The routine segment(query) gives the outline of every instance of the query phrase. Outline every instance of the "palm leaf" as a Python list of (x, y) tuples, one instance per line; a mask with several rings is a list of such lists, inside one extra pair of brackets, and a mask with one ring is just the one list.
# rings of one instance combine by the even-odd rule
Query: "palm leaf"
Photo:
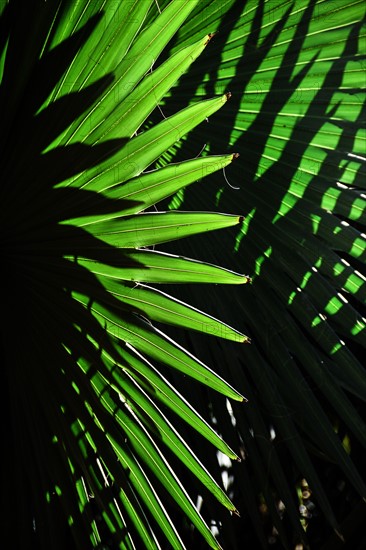
[[(341, 521), (366, 497), (366, 486), (363, 468), (366, 429), (364, 419), (366, 391), (363, 355), (365, 346), (365, 175), (365, 64), (364, 34), (365, 10), (362, 2), (293, 1), (289, 2), (202, 1), (182, 27), (170, 52), (174, 53), (208, 26), (215, 35), (209, 54), (204, 54), (161, 104), (165, 117), (178, 105), (187, 105), (217, 91), (230, 90), (232, 96), (227, 110), (190, 134), (188, 138), (160, 158), (158, 165), (202, 152), (203, 156), (234, 148), (240, 155), (234, 165), (225, 169), (226, 183), (219, 174), (212, 177), (216, 187), (193, 187), (180, 192), (167, 205), (174, 209), (219, 208), (234, 215), (238, 209), (246, 216), (240, 230), (211, 237), (209, 247), (199, 237), (176, 246), (180, 254), (202, 255), (211, 264), (230, 249), (234, 268), (253, 276), (253, 283), (244, 295), (239, 288), (218, 293), (199, 289), (191, 295), (197, 308), (214, 301), (226, 321), (251, 336), (252, 344), (237, 351), (219, 342), (208, 352), (206, 339), (188, 338), (192, 351), (205, 358), (249, 398), (248, 406), (229, 410), (218, 396), (197, 398), (202, 413), (214, 423), (229, 415), (222, 433), (228, 442), (242, 442), (243, 463), (229, 466), (226, 475), (233, 476), (229, 491), (243, 514), (245, 508), (260, 539), (253, 539), (249, 521), (247, 545), (266, 544), (273, 538), (272, 525), (277, 531), (285, 548), (291, 538), (304, 543), (307, 529), (310, 544), (321, 545), (311, 515), (324, 518), (327, 525), (322, 543), (332, 528), (342, 537)], [(222, 517), (222, 545), (241, 549), (246, 522), (236, 522), (237, 530), (233, 536), (233, 524)], [(269, 510), (271, 518), (265, 531), (252, 509), (254, 497), (259, 510)], [(300, 486), (304, 478), (309, 485), (313, 495), (302, 501)], [(192, 95), (189, 85), (200, 71), (206, 76)], [(248, 497), (248, 480), (244, 468), (252, 474), (252, 497)], [(175, 295), (182, 298), (184, 294), (176, 288)], [(287, 517), (292, 527), (285, 531)], [(206, 508), (208, 522), (213, 513)]]
[[(319, 535), (315, 519), (323, 516), (331, 529), (357, 547), (363, 535), (357, 535), (359, 501), (366, 496), (363, 468), (366, 427), (364, 423), (365, 379), (362, 355), (365, 345), (364, 209), (365, 144), (364, 123), (364, 7), (362, 2), (215, 0), (142, 0), (124, 3), (98, 1), (43, 3), (34, 8), (13, 0), (1, 3), (0, 57), (4, 199), (3, 219), (8, 303), (4, 334), (5, 382), (11, 421), (5, 428), (5, 462), (6, 528), (18, 546), (152, 548), (167, 544), (178, 548), (200, 544), (202, 534), (209, 546), (217, 547), (213, 532), (224, 547), (264, 546), (279, 536), (284, 547), (307, 539), (313, 547), (325, 543), (329, 529)], [(175, 282), (235, 284), (227, 290), (190, 286), (190, 307)], [(152, 327), (151, 322), (193, 329), (205, 335), (186, 338), (174, 329)], [(240, 347), (205, 338), (207, 333), (240, 342), (252, 337), (252, 345)], [(227, 461), (192, 436), (192, 428), (235, 462)], [(159, 212), (141, 212), (177, 193)], [(145, 283), (169, 283), (169, 293), (149, 287)], [(220, 227), (228, 229), (200, 238), (194, 234)], [(242, 400), (242, 393), (250, 399), (245, 407), (225, 399)], [(220, 393), (193, 384), (191, 375)], [(234, 522), (225, 507), (243, 515)], [(244, 291), (240, 285), (250, 280), (254, 283)], [(215, 506), (211, 493), (225, 508)], [(210, 174), (200, 185), (189, 185)], [(216, 267), (224, 262), (233, 271)], [(232, 505), (219, 485), (226, 487)], [(191, 236), (182, 244), (176, 237)], [(216, 214), (217, 208), (232, 215)]]
[(5, 524), (13, 547), (72, 548), (138, 548), (185, 547), (188, 533), (174, 525), (174, 515), (177, 508), (211, 548), (220, 546), (175, 470), (175, 460), (229, 513), (237, 509), (204, 464), (206, 457), (192, 451), (187, 434), (200, 433), (213, 450), (218, 449), (235, 461), (238, 456), (168, 380), (174, 370), (237, 401), (245, 398), (216, 373), (162, 331), (153, 321), (210, 333), (243, 343), (247, 337), (219, 320), (145, 284), (149, 282), (244, 284), (250, 278), (216, 265), (155, 250), (155, 245), (206, 232), (240, 225), (243, 217), (211, 212), (184, 213), (146, 210), (182, 188), (229, 165), (237, 155), (232, 153), (203, 159), (188, 158), (159, 170), (151, 166), (173, 144), (226, 104), (230, 96), (227, 92), (183, 108), (147, 130), (140, 129), (158, 103), (207, 46), (212, 36), (206, 33), (154, 67), (159, 56), (198, 3), (194, 0), (173, 0), (162, 10), (151, 0), (120, 3), (100, 1), (37, 3), (36, 10), (15, 0), (1, 4), (1, 23), (5, 31), (1, 59), (2, 140), (4, 191), (4, 254), (10, 300), (6, 308), (7, 324), (4, 331), (5, 380), (11, 420), (5, 433), (6, 459), (3, 492), (9, 496)]

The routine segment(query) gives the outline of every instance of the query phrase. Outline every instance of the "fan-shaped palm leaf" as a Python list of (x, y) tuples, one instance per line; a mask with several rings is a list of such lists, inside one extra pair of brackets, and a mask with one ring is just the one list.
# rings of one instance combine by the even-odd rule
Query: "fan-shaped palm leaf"
[(198, 213), (142, 212), (181, 188), (231, 164), (234, 154), (191, 159), (153, 171), (150, 165), (179, 139), (226, 104), (228, 93), (184, 108), (144, 132), (140, 127), (180, 76), (202, 52), (212, 37), (207, 32), (153, 69), (161, 52), (198, 3), (194, 0), (173, 0), (161, 13), (154, 1), (112, 2), (99, 1), (22, 3), (15, 0), (2, 5), (1, 20), (4, 29), (1, 62), (2, 149), (3, 213), (3, 256), (5, 261), (7, 302), (4, 336), (5, 378), (11, 420), (4, 438), (6, 459), (3, 492), (7, 496), (6, 537), (13, 547), (72, 548), (159, 548), (165, 539), (171, 548), (183, 548), (186, 535), (178, 532), (168, 508), (178, 507), (211, 547), (219, 546), (170, 463), (175, 456), (228, 511), (236, 511), (233, 504), (191, 449), (179, 430), (180, 425), (188, 426), (234, 460), (239, 458), (168, 380), (173, 369), (240, 402), (243, 396), (205, 365), (150, 323), (155, 321), (206, 332), (219, 333), (226, 339), (243, 342), (248, 339), (233, 328), (145, 284), (186, 282), (242, 284), (249, 278), (214, 265), (154, 250), (154, 245), (203, 232), (240, 225), (242, 216), (203, 212)]
[[(201, 412), (220, 424), (224, 437), (233, 445), (242, 444), (244, 463), (231, 465), (225, 475), (230, 475), (229, 493), (242, 511), (246, 509), (264, 547), (273, 536), (272, 527), (281, 533), (282, 545), (287, 545), (283, 511), (292, 524), (291, 535), (299, 541), (305, 537), (299, 522), (308, 522), (308, 534), (312, 537), (312, 516), (323, 516), (333, 529), (344, 532), (339, 523), (354, 512), (366, 494), (363, 470), (366, 427), (364, 422), (366, 383), (363, 356), (365, 345), (365, 167), (365, 7), (363, 2), (326, 1), (248, 2), (215, 0), (200, 3), (180, 31), (170, 53), (186, 44), (208, 26), (218, 32), (211, 50), (184, 76), (161, 108), (167, 117), (176, 105), (186, 105), (224, 89), (233, 93), (227, 111), (194, 132), (159, 162), (191, 155), (214, 153), (233, 147), (240, 155), (238, 161), (226, 170), (227, 183), (220, 178), (209, 188), (197, 187), (179, 192), (169, 205), (186, 209), (207, 207), (246, 213), (241, 230), (213, 237), (209, 246), (198, 238), (176, 247), (181, 253), (202, 254), (208, 262), (216, 262), (224, 250), (230, 250), (236, 269), (253, 275), (253, 284), (244, 295), (240, 289), (208, 294), (199, 289), (194, 297), (196, 307), (214, 302), (228, 321), (252, 336), (252, 345), (237, 352), (231, 346), (217, 343), (217, 349), (206, 349), (206, 340), (193, 339), (193, 348), (249, 398), (248, 407), (227, 409), (224, 398), (197, 398), (197, 403), (208, 403)], [(236, 535), (223, 517), (223, 539), (230, 548), (241, 548), (248, 523), (238, 520)], [(191, 96), (189, 86), (203, 70), (206, 77)], [(299, 484), (307, 482), (314, 493), (303, 500)], [(263, 532), (263, 520), (269, 510), (271, 517)], [(342, 535), (352, 537), (357, 524)]]

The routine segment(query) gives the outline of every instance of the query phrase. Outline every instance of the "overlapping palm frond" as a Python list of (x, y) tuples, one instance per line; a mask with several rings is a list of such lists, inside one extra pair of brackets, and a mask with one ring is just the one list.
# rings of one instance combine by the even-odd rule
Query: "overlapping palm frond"
[(230, 513), (237, 509), (205, 467), (205, 453), (194, 454), (180, 431), (181, 424), (235, 461), (238, 456), (170, 382), (174, 370), (191, 380), (191, 391), (203, 384), (234, 400), (243, 401), (243, 396), (199, 360), (151, 324), (161, 322), (198, 331), (217, 333), (232, 341), (245, 342), (247, 337), (225, 324), (149, 285), (161, 283), (201, 283), (244, 284), (249, 278), (218, 266), (156, 250), (154, 246), (203, 232), (240, 225), (242, 217), (214, 212), (156, 212), (153, 205), (183, 188), (231, 164), (235, 153), (190, 159), (152, 171), (151, 166), (174, 143), (225, 105), (229, 96), (225, 93), (182, 109), (145, 132), (140, 128), (175, 82), (204, 50), (212, 37), (206, 32), (155, 67), (159, 55), (199, 2), (195, 0), (173, 0), (163, 10), (152, 0), (121, 2), (98, 0), (23, 3), (15, 0), (1, 4), (2, 46), (1, 61), (3, 253), (7, 295), (3, 344), (5, 385), (10, 410), (4, 435), (5, 460), (2, 493), (7, 498), (3, 508), (4, 538), (15, 548), (137, 548), (184, 547), (188, 532), (178, 530), (172, 518), (177, 509), (193, 525), (210, 547), (220, 547), (173, 468), (175, 459)]
[[(334, 550), (343, 537), (353, 550), (363, 548), (364, 486), (366, 380), (363, 357), (365, 345), (365, 9), (363, 1), (327, 0), (173, 0), (1, 2), (0, 89), (2, 116), (3, 248), (6, 305), (3, 343), (5, 400), (9, 407), (4, 429), (4, 540), (12, 540), (12, 547), (81, 548), (123, 548), (194, 547), (204, 539), (209, 546), (237, 549), (256, 545), (291, 548), (298, 542)], [(250, 273), (254, 284), (242, 288), (248, 278), (237, 273)], [(196, 234), (226, 227), (225, 231), (202, 236)], [(198, 333), (182, 339), (186, 327)], [(236, 345), (247, 340), (246, 333), (253, 338), (250, 346)], [(227, 342), (207, 338), (207, 334), (223, 337)], [(227, 510), (241, 512), (241, 518), (232, 517)], [(241, 393), (250, 399), (244, 407)]]
[[(270, 541), (291, 548), (306, 537), (317, 549), (336, 531), (335, 546), (344, 537), (353, 548), (363, 548), (362, 521), (366, 491), (364, 469), (366, 434), (365, 416), (366, 380), (364, 364), (365, 336), (365, 179), (366, 147), (365, 124), (365, 7), (363, 1), (258, 1), (202, 1), (182, 28), (170, 50), (171, 54), (208, 27), (216, 33), (211, 49), (175, 87), (161, 109), (167, 117), (176, 105), (186, 105), (224, 89), (233, 93), (227, 109), (190, 134), (186, 140), (158, 160), (161, 165), (173, 158), (235, 149), (240, 155), (236, 163), (226, 169), (226, 182), (213, 175), (215, 185), (181, 190), (169, 204), (174, 208), (218, 208), (226, 212), (245, 211), (245, 221), (240, 229), (212, 237), (208, 245), (199, 238), (176, 246), (180, 253), (203, 254), (206, 261), (215, 262), (229, 250), (236, 269), (253, 275), (253, 285), (244, 293), (240, 288), (219, 292), (198, 290), (192, 297), (196, 306), (215, 304), (225, 319), (252, 337), (252, 345), (238, 350), (222, 342), (213, 347), (199, 337), (189, 340), (193, 351), (200, 354), (249, 398), (246, 408), (228, 407), (225, 398), (198, 396), (196, 402), (204, 416), (219, 425), (224, 438), (233, 445), (242, 445), (243, 463), (229, 465), (218, 456), (217, 470), (223, 470), (227, 489), (243, 515), (235, 523), (222, 520), (222, 545), (235, 549), (259, 542), (266, 548)], [(190, 96), (190, 85), (200, 72), (206, 73), (202, 83)], [(323, 517), (323, 532), (316, 527)], [(254, 525), (258, 538), (251, 538)]]

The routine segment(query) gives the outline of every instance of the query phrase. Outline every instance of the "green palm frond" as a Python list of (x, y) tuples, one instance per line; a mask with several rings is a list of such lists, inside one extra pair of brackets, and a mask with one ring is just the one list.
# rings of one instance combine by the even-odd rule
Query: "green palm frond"
[(4, 537), (15, 548), (193, 548), (200, 544), (233, 549), (275, 546), (292, 549), (297, 542), (312, 548), (337, 548), (345, 540), (352, 550), (364, 548), (362, 517), (366, 492), (364, 469), (366, 439), (365, 314), (365, 92), (365, 8), (362, 0), (124, 0), (34, 1), (11, 0), (0, 2), (0, 74), (5, 319), (3, 342), (5, 403), (3, 488)]
[(194, 0), (174, 0), (161, 10), (153, 0), (126, 2), (101, 1), (21, 3), (15, 0), (1, 5), (1, 23), (4, 29), (1, 60), (3, 223), (3, 257), (5, 261), (7, 302), (3, 346), (10, 419), (4, 438), (6, 459), (4, 485), (7, 537), (15, 548), (143, 548), (183, 548), (188, 534), (176, 527), (172, 511), (180, 511), (213, 549), (220, 546), (174, 469), (175, 460), (226, 509), (236, 513), (235, 506), (204, 465), (205, 455), (191, 451), (188, 434), (195, 433), (235, 461), (238, 456), (170, 381), (172, 370), (190, 379), (195, 392), (199, 382), (233, 400), (244, 401), (244, 397), (216, 373), (151, 323), (163, 323), (217, 335), (239, 343), (249, 339), (228, 325), (152, 287), (146, 283), (218, 283), (236, 285), (246, 283), (250, 278), (216, 265), (156, 250), (154, 246), (205, 232), (241, 225), (242, 216), (203, 211), (193, 213), (154, 211), (154, 205), (181, 189), (231, 164), (235, 153), (190, 159), (154, 170), (152, 164), (181, 138), (225, 105), (230, 94), (220, 94), (181, 109), (145, 131), (142, 126), (161, 100), (207, 46), (212, 36), (206, 32), (154, 67), (162, 51), (199, 3)]

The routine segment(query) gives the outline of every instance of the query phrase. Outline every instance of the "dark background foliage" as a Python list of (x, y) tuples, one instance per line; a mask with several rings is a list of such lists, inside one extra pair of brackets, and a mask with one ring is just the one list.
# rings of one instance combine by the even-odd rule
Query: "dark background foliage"
[[(350, 429), (349, 419), (338, 406), (341, 394), (351, 406), (349, 414), (365, 416), (364, 365), (365, 330), (352, 334), (352, 328), (365, 317), (365, 283), (352, 293), (344, 290), (348, 274), (337, 274), (337, 263), (344, 259), (356, 272), (364, 273), (364, 252), (356, 256), (351, 251), (364, 226), (364, 209), (358, 219), (350, 221), (352, 207), (362, 192), (365, 180), (365, 163), (360, 159), (351, 186), (341, 192), (331, 212), (322, 205), (323, 197), (345, 176), (342, 168), (349, 153), (357, 149), (356, 136), (365, 123), (364, 79), (361, 73), (358, 85), (344, 93), (347, 102), (357, 99), (361, 106), (353, 120), (337, 120), (336, 114), (339, 104), (334, 99), (352, 62), (357, 61), (362, 68), (365, 51), (359, 47), (364, 21), (360, 7), (358, 20), (349, 24), (341, 53), (330, 62), (322, 83), (308, 94), (303, 83), (306, 76), (320, 71), (321, 52), (316, 49), (307, 63), (299, 63), (312, 23), (323, 14), (324, 26), (335, 21), (328, 10), (341, 8), (336, 2), (321, 6), (316, 2), (303, 2), (301, 14), (283, 57), (273, 57), (273, 76), (257, 85), (257, 96), (264, 97), (251, 123), (245, 123), (245, 114), (258, 106), (245, 103), (254, 87), (253, 78), (267, 56), (271, 56), (283, 30), (293, 25), (293, 5), (289, 3), (273, 14), (272, 23), (265, 2), (258, 3), (250, 24), (245, 18), (247, 3), (231, 2), (222, 17), (211, 47), (204, 54), (205, 58), (181, 79), (179, 86), (162, 108), (166, 116), (180, 98), (184, 105), (193, 100), (192, 84), (203, 67), (207, 71), (204, 86), (195, 91), (198, 97), (210, 96), (223, 86), (233, 94), (228, 106), (194, 131), (175, 153), (178, 159), (198, 154), (203, 146), (211, 152), (236, 151), (240, 156), (224, 173), (212, 175), (209, 185), (201, 184), (186, 190), (170, 207), (212, 209), (251, 215), (245, 235), (234, 230), (216, 235), (209, 243), (200, 237), (177, 244), (178, 253), (194, 255), (214, 264), (222, 253), (229, 254), (233, 269), (253, 275), (258, 274), (249, 288), (191, 290), (190, 296), (196, 306), (207, 308), (252, 337), (252, 344), (239, 349), (230, 343), (190, 334), (182, 341), (243, 392), (250, 401), (246, 406), (233, 404), (234, 427), (223, 398), (201, 389), (192, 397), (203, 414), (220, 429), (233, 448), (241, 447), (246, 460), (228, 467), (229, 491), (242, 514), (241, 519), (222, 516), (221, 540), (224, 547), (241, 548), (244, 540), (248, 547), (256, 547), (258, 539), (274, 548), (292, 547), (301, 537), (287, 508), (280, 523), (281, 537), (276, 536), (278, 507), (286, 482), (290, 488), (294, 506), (298, 500), (295, 489), (306, 475), (299, 456), (306, 451), (328, 499), (346, 543), (335, 534), (315, 491), (306, 494), (302, 507), (309, 548), (362, 548), (366, 544), (363, 528), (365, 509), (357, 483), (351, 482), (323, 438), (327, 429), (336, 429), (340, 440), (350, 438), (350, 456), (362, 479), (365, 456), (364, 427)], [(324, 158), (309, 158), (309, 144), (319, 142), (326, 122), (331, 122), (338, 134), (337, 148), (324, 148)], [(278, 157), (268, 169), (263, 161), (264, 148), (278, 131), (278, 124), (289, 127), (288, 138), (280, 144)], [(347, 299), (336, 312), (316, 325), (314, 318), (342, 290)], [(303, 192), (289, 211), (276, 219), (286, 200), (294, 180), (303, 185)], [(245, 29), (245, 42), (239, 54), (228, 40), (234, 28)], [(235, 59), (220, 80), (220, 68), (225, 67), (225, 51), (235, 52)], [(289, 102), (292, 107), (291, 117), (277, 117)], [(226, 468), (216, 463), (217, 480)], [(342, 343), (335, 353), (332, 347), (340, 338)], [(315, 226), (312, 215), (318, 215), (321, 221)], [(268, 28), (264, 38), (260, 31), (265, 24)], [(204, 507), (204, 512), (211, 518), (211, 510)], [(192, 398), (188, 382), (185, 392)], [(306, 180), (306, 171), (313, 174)], [(263, 527), (265, 536), (258, 534)]]

